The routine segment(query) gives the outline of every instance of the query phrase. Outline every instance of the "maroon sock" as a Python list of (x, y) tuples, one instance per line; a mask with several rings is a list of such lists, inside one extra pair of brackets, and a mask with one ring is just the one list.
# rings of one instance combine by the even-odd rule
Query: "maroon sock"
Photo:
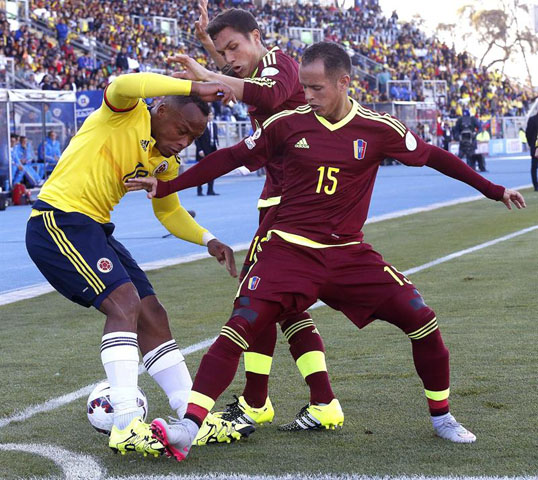
[[(264, 407), (268, 394), (268, 385), (269, 375), (246, 371), (246, 382), (243, 393), (245, 400), (249, 406), (256, 408)], [(249, 353), (257, 353), (273, 357), (277, 336), (276, 324), (272, 323), (260, 334), (252, 346), (245, 353), (245, 355)]]
[[(450, 375), (449, 362), (449, 352), (444, 343), (439, 328), (421, 339), (411, 341), (414, 361), (417, 372), (423, 382), (425, 390), (438, 391), (443, 391), (449, 389), (449, 379)], [(448, 399), (437, 401), (428, 399), (428, 403), (431, 415), (441, 415), (449, 411)]]
[[(292, 318), (287, 318), (282, 324), (282, 330), (288, 340), (292, 356), (296, 362), (300, 357), (306, 353), (316, 351), (325, 353), (323, 341), (309, 314), (304, 312)], [(335, 398), (327, 371), (316, 372), (306, 376), (305, 380), (310, 389), (310, 404), (328, 404)]]

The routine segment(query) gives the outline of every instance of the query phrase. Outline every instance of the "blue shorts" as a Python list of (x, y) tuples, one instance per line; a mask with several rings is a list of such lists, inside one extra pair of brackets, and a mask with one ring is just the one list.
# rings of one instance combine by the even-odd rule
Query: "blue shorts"
[(83, 214), (74, 212), (68, 213), (53, 208), (39, 200), (33, 207), (41, 213), (30, 218), (27, 225), (26, 238), (27, 251), (39, 270), (56, 290), (70, 300), (86, 307), (93, 306), (98, 309), (106, 297), (120, 285), (131, 282), (135, 285), (140, 298), (155, 294), (154, 290), (146, 275), (138, 265), (125, 247), (112, 236), (115, 227), (113, 223), (101, 224)]

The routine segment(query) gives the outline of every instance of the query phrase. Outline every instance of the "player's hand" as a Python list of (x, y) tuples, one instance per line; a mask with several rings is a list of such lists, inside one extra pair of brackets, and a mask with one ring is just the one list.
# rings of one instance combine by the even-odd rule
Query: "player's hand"
[(176, 63), (180, 65), (184, 70), (184, 71), (174, 73), (173, 76), (177, 78), (181, 78), (196, 81), (209, 81), (211, 72), (197, 62), (196, 60), (189, 56), (184, 54), (178, 54), (167, 57), (167, 61), (169, 64)]
[(150, 176), (148, 177), (139, 177), (128, 179), (124, 184), (126, 188), (129, 192), (143, 189), (147, 191), (147, 198), (150, 199), (154, 198), (156, 194), (158, 181), (155, 177)]
[(228, 86), (219, 82), (192, 82), (191, 93), (200, 96), (201, 99), (207, 102), (211, 102), (217, 100), (219, 100), (225, 104), (237, 101), (232, 89)]
[(207, 245), (208, 253), (213, 256), (218, 260), (221, 265), (225, 265), (226, 269), (233, 278), (237, 277), (237, 273), (234, 255), (233, 250), (228, 246), (222, 243), (216, 239), (211, 239)]
[(206, 30), (209, 22), (207, 5), (208, 7), (208, 0), (200, 0), (198, 3), (200, 14), (198, 21), (195, 21), (195, 34), (199, 41), (203, 44), (212, 41)]
[(509, 189), (505, 189), (504, 195), (503, 196), (502, 201), (510, 211), (512, 208), (513, 203), (518, 209), (525, 208), (526, 204), (524, 198), (518, 191)]

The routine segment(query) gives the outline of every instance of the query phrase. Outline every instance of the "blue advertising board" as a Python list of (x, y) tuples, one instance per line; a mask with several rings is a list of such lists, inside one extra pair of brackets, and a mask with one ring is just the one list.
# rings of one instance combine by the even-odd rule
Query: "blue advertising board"
[(103, 90), (94, 90), (92, 91), (85, 91), (77, 92), (76, 95), (77, 100), (76, 103), (76, 113), (77, 129), (79, 129), (83, 123), (86, 118), (94, 111), (100, 107), (103, 99)]

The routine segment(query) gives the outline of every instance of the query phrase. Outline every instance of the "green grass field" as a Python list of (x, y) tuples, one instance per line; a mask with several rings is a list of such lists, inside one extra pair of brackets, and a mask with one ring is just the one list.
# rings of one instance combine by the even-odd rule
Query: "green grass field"
[[(247, 441), (234, 444), (193, 448), (187, 461), (180, 465), (164, 458), (144, 459), (135, 455), (119, 457), (109, 451), (105, 437), (94, 432), (86, 418), (84, 397), (62, 407), (0, 428), (0, 444), (44, 444), (91, 456), (107, 477), (204, 474), (214, 472), (257, 475), (304, 474), (331, 474), (459, 476), (509, 476), (538, 474), (537, 397), (538, 294), (536, 281), (538, 268), (538, 229), (526, 234), (428, 268), (411, 276), (429, 305), (436, 311), (444, 339), (451, 352), (451, 411), (479, 437), (473, 445), (455, 445), (434, 437), (419, 379), (414, 370), (408, 339), (396, 328), (379, 321), (359, 331), (342, 315), (323, 306), (312, 313), (326, 344), (328, 365), (334, 389), (346, 414), (343, 430), (292, 434), (277, 431), (276, 425), (291, 419), (308, 400), (307, 390), (289, 354), (283, 336), (279, 337), (269, 392), (276, 409), (275, 424), (262, 427)], [(82, 309), (54, 293), (0, 308), (2, 418), (105, 378), (98, 353), (104, 317), (94, 310)], [(502, 205), (484, 200), (368, 225), (365, 230), (367, 240), (401, 271), (538, 224), (538, 195), (526, 190), (527, 210), (507, 212)], [(182, 348), (217, 335), (229, 313), (236, 284), (217, 263), (210, 259), (155, 271), (148, 274), (171, 318), (174, 335)], [(62, 471), (52, 460), (27, 453), (0, 451), (0, 478), (59, 477)], [(165, 396), (145, 373), (139, 379), (150, 401), (150, 417), (170, 415)], [(234, 383), (216, 405), (221, 407), (242, 391), (242, 365)], [(185, 357), (194, 375), (204, 350)]]

